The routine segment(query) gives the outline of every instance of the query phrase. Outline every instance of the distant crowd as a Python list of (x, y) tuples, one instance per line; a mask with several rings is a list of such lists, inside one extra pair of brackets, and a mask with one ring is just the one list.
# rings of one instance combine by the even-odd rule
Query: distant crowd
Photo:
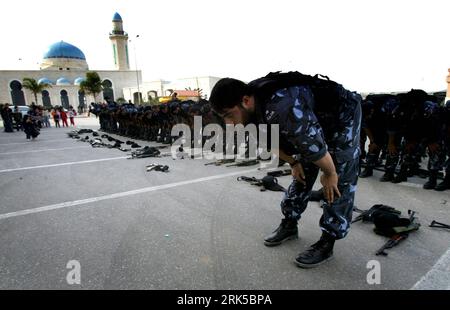
[(27, 135), (27, 139), (35, 139), (39, 134), (39, 130), (43, 128), (48, 128), (52, 127), (51, 120), (53, 120), (54, 126), (58, 128), (71, 126), (75, 127), (75, 117), (77, 114), (76, 110), (71, 106), (67, 109), (57, 106), (50, 108), (44, 108), (43, 106), (39, 106), (32, 103), (30, 107), (16, 106), (10, 107), (10, 104), (0, 104), (1, 117), (4, 125), (4, 132), (24, 131)]

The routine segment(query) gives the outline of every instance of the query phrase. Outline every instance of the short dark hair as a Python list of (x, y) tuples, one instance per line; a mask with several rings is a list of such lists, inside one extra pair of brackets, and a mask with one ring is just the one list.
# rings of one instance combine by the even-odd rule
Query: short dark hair
[(214, 111), (218, 113), (222, 113), (225, 109), (232, 108), (242, 102), (242, 98), (246, 95), (250, 95), (250, 91), (249, 86), (245, 83), (239, 80), (231, 78), (224, 78), (219, 80), (213, 88), (209, 99), (211, 106)]

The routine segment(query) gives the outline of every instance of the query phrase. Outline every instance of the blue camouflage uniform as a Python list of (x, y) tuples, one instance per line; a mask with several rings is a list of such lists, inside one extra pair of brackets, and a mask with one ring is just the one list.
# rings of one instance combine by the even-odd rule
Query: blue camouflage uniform
[(429, 149), (428, 150), (429, 161), (428, 162), (427, 168), (430, 173), (437, 173), (444, 167), (445, 161), (445, 156), (443, 130), (443, 124), (441, 112), (437, 103), (430, 101), (425, 101), (423, 104), (423, 118), (420, 126), (422, 129), (424, 137), (424, 144), (427, 146), (434, 144), (438, 145), (438, 150), (434, 152)]
[(340, 104), (338, 114), (335, 118), (337, 124), (330, 124), (321, 120), (320, 114), (315, 112), (313, 92), (306, 86), (296, 86), (277, 90), (266, 104), (258, 103), (262, 110), (263, 122), (270, 124), (279, 124), (280, 136), (280, 148), (290, 155), (296, 155), (303, 167), (306, 179), (306, 186), (294, 179), (281, 203), (281, 211), (286, 218), (298, 221), (305, 210), (311, 194), (312, 188), (318, 176), (319, 168), (312, 163), (326, 155), (327, 151), (331, 154), (339, 177), (338, 187), (341, 194), (340, 198), (335, 197), (333, 204), (323, 203), (323, 215), (320, 220), (320, 228), (337, 239), (343, 239), (349, 232), (358, 177), (360, 149), (359, 145), (361, 122), (361, 98), (358, 94), (343, 90), (348, 99), (333, 104)]
[(404, 116), (406, 113), (402, 110), (402, 106), (400, 106), (400, 101), (396, 98), (391, 98), (384, 102), (381, 108), (381, 112), (383, 113), (386, 124), (386, 131), (387, 135), (393, 137), (393, 142), (396, 148), (397, 152), (392, 154), (389, 152), (387, 153), (385, 165), (385, 171), (390, 174), (394, 175), (397, 166), (400, 160), (399, 150), (401, 146), (402, 136), (402, 129), (406, 121)]

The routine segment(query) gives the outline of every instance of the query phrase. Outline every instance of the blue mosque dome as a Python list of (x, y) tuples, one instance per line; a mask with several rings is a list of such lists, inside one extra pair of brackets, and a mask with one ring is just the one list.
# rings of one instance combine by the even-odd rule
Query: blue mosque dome
[(70, 81), (67, 79), (63, 77), (59, 78), (56, 82), (56, 85), (59, 86), (66, 86), (71, 85)]
[(51, 45), (48, 49), (48, 50), (44, 55), (44, 59), (55, 58), (64, 58), (75, 59), (86, 60), (84, 53), (78, 48), (75, 46), (70, 44), (63, 41), (61, 41)]
[(111, 21), (122, 21), (122, 18), (119, 13), (116, 12), (113, 17), (113, 20)]
[(85, 80), (85, 78), (81, 77), (79, 77), (75, 79), (74, 84), (75, 85), (79, 86), (81, 83), (81, 82)]
[(51, 84), (49, 85), (53, 84), (53, 82), (47, 78), (43, 77), (45, 78), (42, 78), (38, 80), (38, 84)]

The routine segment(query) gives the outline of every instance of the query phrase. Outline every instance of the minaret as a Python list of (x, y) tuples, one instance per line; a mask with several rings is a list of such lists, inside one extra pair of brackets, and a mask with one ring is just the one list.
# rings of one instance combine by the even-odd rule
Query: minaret
[(128, 35), (123, 29), (123, 21), (121, 17), (118, 13), (115, 13), (112, 21), (113, 23), (113, 30), (110, 34), (110, 39), (112, 43), (114, 56), (114, 61), (116, 70), (130, 70), (128, 50)]

